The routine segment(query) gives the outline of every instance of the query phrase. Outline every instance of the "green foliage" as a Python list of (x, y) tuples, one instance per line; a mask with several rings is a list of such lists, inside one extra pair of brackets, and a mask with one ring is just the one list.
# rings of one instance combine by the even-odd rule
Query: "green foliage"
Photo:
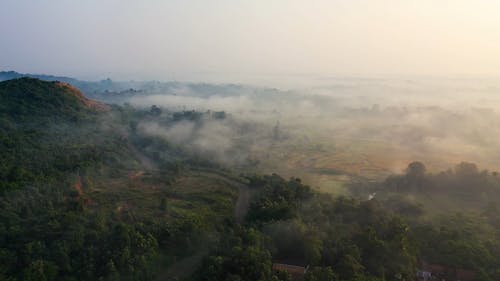
[[(125, 107), (113, 107), (107, 112), (96, 112), (85, 106), (84, 98), (70, 88), (51, 82), (44, 82), (34, 79), (20, 79), (0, 83), (0, 280), (153, 280), (158, 268), (153, 267), (160, 256), (179, 256), (188, 255), (199, 248), (206, 232), (211, 231), (231, 212), (231, 194), (219, 189), (212, 193), (180, 194), (176, 201), (191, 204), (183, 210), (168, 203), (175, 194), (159, 191), (150, 187), (167, 186), (183, 171), (183, 163), (170, 154), (152, 159), (163, 169), (155, 173), (155, 177), (144, 176), (144, 180), (134, 182), (130, 179), (131, 171), (140, 167), (137, 155), (151, 155), (156, 151), (170, 150), (169, 145), (162, 139), (140, 138), (129, 123), (137, 123), (144, 118), (158, 118), (159, 110), (155, 109), (153, 115)], [(117, 203), (123, 204), (125, 195), (142, 200), (136, 211), (116, 209)], [(134, 184), (142, 184), (146, 189), (130, 188)], [(116, 181), (123, 185), (115, 190)]]
[(0, 82), (0, 117), (4, 126), (9, 125), (9, 121), (21, 122), (33, 122), (41, 125), (47, 122), (61, 121), (61, 120), (73, 122), (91, 117), (93, 112), (90, 108), (85, 105), (83, 101), (83, 96), (75, 89), (74, 91), (68, 87), (64, 87), (60, 86), (59, 82), (47, 82), (31, 78), (20, 78), (16, 79)]
[(287, 219), (293, 218), (298, 210), (301, 201), (311, 197), (312, 193), (310, 187), (302, 184), (301, 183), (300, 179), (293, 178), (287, 181), (275, 174), (258, 178), (250, 178), (250, 184), (256, 188), (260, 189), (259, 195), (251, 204), (247, 217), (250, 222), (262, 222)]
[(306, 274), (304, 280), (305, 281), (335, 281), (339, 280), (335, 273), (334, 272), (331, 267), (314, 267), (310, 269), (309, 269)]
[(415, 227), (412, 235), (418, 246), (421, 256), (425, 258), (429, 262), (446, 265), (453, 268), (460, 268), (471, 269), (493, 273), (495, 268), (499, 268), (500, 251), (500, 244), (496, 237), (500, 232), (498, 230), (494, 231), (488, 227), (487, 223), (479, 218), (457, 214), (458, 215), (442, 217), (431, 224), (421, 224)]
[(95, 280), (103, 276), (107, 278), (110, 276), (110, 260), (115, 270), (114, 275), (120, 272), (134, 273), (148, 270), (147, 265), (141, 261), (151, 261), (158, 253), (158, 242), (147, 227), (140, 225), (133, 225), (125, 224), (113, 218), (112, 214), (108, 214), (104, 212), (92, 213), (74, 209), (72, 200), (67, 200), (66, 194), (60, 192), (60, 188), (43, 187), (45, 188), (28, 189), (3, 197), (0, 203), (1, 209), (0, 216), (2, 220), (0, 224), (0, 251), (2, 257), (6, 262), (6, 274), (19, 280), (70, 280), (72, 276), (80, 276), (80, 280)]
[[(112, 108), (107, 112), (97, 112), (86, 106), (86, 100), (71, 88), (34, 79), (19, 79), (0, 83), (0, 280), (154, 280), (157, 272), (179, 257), (188, 256), (208, 247), (208, 253), (191, 280), (291, 280), (289, 272), (272, 272), (272, 262), (278, 260), (311, 266), (304, 278), (308, 281), (354, 280), (359, 281), (413, 280), (419, 259), (455, 268), (473, 269), (480, 280), (498, 280), (500, 276), (500, 213), (496, 203), (499, 199), (500, 181), (497, 174), (479, 170), (473, 163), (461, 163), (453, 170), (431, 175), (419, 161), (411, 163), (404, 174), (389, 177), (386, 181), (366, 185), (371, 191), (389, 194), (386, 198), (363, 201), (344, 197), (335, 198), (314, 192), (297, 178), (286, 180), (277, 175), (246, 177), (252, 196), (246, 220), (242, 225), (236, 224), (232, 212), (237, 191), (219, 166), (203, 156), (191, 154), (161, 137), (141, 134), (141, 122), (153, 121), (166, 126), (186, 120), (197, 124), (207, 118), (218, 120), (227, 119), (226, 113), (187, 111), (172, 113), (155, 106), (148, 110), (136, 110), (128, 105)], [(477, 214), (425, 217), (426, 207), (409, 195), (439, 194), (444, 192), (464, 206), (476, 205)], [(163, 259), (169, 262), (158, 264)]]
[(247, 281), (258, 280), (266, 281), (267, 280), (272, 280), (273, 275), (271, 271), (272, 262), (270, 252), (264, 248), (264, 238), (260, 232), (254, 229), (236, 228), (226, 232), (223, 239), (206, 260), (197, 275), (197, 280), (217, 281), (220, 280), (243, 280)]
[[(457, 165), (452, 169), (435, 174), (427, 173), (422, 163), (413, 161), (408, 167), (405, 174), (389, 176), (383, 183), (374, 183), (371, 192), (377, 191), (377, 195), (387, 208), (406, 217), (410, 224), (409, 238), (417, 252), (417, 259), (434, 264), (438, 264), (453, 269), (459, 269), (472, 270), (484, 280), (494, 279), (500, 266), (500, 240), (500, 221), (496, 203), (500, 198), (500, 180), (496, 172), (480, 171), (475, 164), (464, 162)], [(441, 205), (448, 205), (442, 208), (453, 213), (439, 213), (428, 208), (437, 208)]]
[(379, 189), (380, 192), (394, 191), (402, 193), (414, 193), (419, 194), (440, 193), (444, 192), (455, 200), (460, 204), (469, 208), (477, 208), (477, 202), (485, 204), (491, 201), (496, 201), (500, 200), (500, 179), (496, 172), (480, 171), (474, 163), (463, 162), (455, 166), (453, 170), (446, 171), (435, 174), (426, 173), (423, 164), (419, 162), (413, 162), (408, 167), (405, 174), (401, 175), (394, 175), (389, 177), (381, 185)]
[(78, 92), (68, 87), (59, 86), (56, 82), (45, 82), (35, 79), (24, 78), (0, 82), (0, 193), (36, 183), (53, 183), (58, 181), (68, 173), (74, 173), (83, 168), (107, 164), (118, 166), (128, 158), (126, 144), (116, 132), (97, 126), (105, 117), (105, 113), (99, 113), (86, 106), (84, 102), (85, 98)]
[[(301, 183), (295, 180), (287, 182), (275, 176), (252, 179), (256, 186), (262, 186), (251, 208), (251, 212), (255, 214), (262, 214), (262, 210), (286, 201), (293, 216), (276, 215), (272, 216), (257, 216), (249, 214), (248, 218), (252, 222), (261, 222), (263, 232), (270, 237), (273, 257), (278, 260), (291, 260), (299, 263), (319, 267), (333, 267), (335, 275), (326, 278), (340, 278), (340, 280), (367, 280), (371, 278), (379, 278), (383, 280), (388, 276), (398, 275), (408, 279), (414, 276), (416, 265), (416, 254), (409, 237), (409, 226), (400, 218), (393, 215), (375, 200), (359, 202), (353, 199), (343, 198), (334, 199), (326, 195), (315, 195), (305, 192), (306, 196), (297, 196), (297, 190), (306, 190), (306, 186), (300, 187)], [(311, 272), (311, 278), (322, 278), (320, 273), (329, 276), (328, 269), (318, 270)]]

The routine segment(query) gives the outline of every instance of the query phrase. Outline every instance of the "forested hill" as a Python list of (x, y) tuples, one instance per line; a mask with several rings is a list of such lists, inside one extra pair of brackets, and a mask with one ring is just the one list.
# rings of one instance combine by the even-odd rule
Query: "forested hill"
[(113, 131), (99, 132), (96, 126), (97, 120), (104, 117), (110, 109), (108, 106), (86, 98), (80, 91), (68, 84), (55, 81), (49, 82), (31, 78), (20, 78), (11, 80), (0, 82), (0, 176), (0, 192), (35, 183), (54, 181), (58, 180), (69, 172), (75, 172), (78, 168), (95, 164), (109, 158), (111, 154), (116, 154), (122, 157), (128, 157), (126, 153), (115, 153), (126, 148), (126, 144), (114, 145), (114, 150), (106, 150), (108, 146), (120, 137)]
[(88, 99), (77, 89), (66, 83), (56, 81), (48, 82), (37, 79), (24, 77), (22, 78), (0, 82), (0, 115), (3, 122), (10, 119), (13, 122), (29, 120), (52, 119), (60, 119), (71, 120), (85, 118), (85, 115), (94, 111), (103, 111), (109, 108), (105, 105)]
[[(174, 112), (157, 106), (142, 110), (131, 106), (108, 106), (88, 99), (69, 84), (54, 81), (48, 82), (28, 77), (0, 82), (0, 280), (59, 281), (92, 280), (190, 280), (287, 281), (294, 280), (288, 271), (273, 270), (273, 263), (301, 269), (304, 281), (392, 281), (413, 280), (418, 269), (425, 269), (423, 261), (441, 270), (435, 276), (445, 280), (500, 281), (500, 252), (498, 207), (493, 204), (480, 214), (447, 214), (436, 219), (409, 199), (423, 197), (437, 188), (451, 189), (467, 175), (470, 181), (460, 189), (481, 185), (484, 192), (497, 187), (496, 173), (462, 173), (471, 170), (469, 165), (461, 165), (455, 172), (433, 176), (424, 172), (423, 165), (411, 164), (406, 174), (390, 177), (386, 182), (360, 186), (364, 192), (378, 192), (375, 199), (334, 198), (317, 192), (297, 178), (284, 179), (278, 175), (261, 175), (245, 170), (232, 170), (214, 162), (211, 155), (198, 152), (188, 145), (171, 141), (178, 134), (160, 134), (164, 131), (190, 122), (192, 131), (186, 139), (198, 137), (207, 139), (202, 129), (209, 123), (213, 129), (232, 118), (229, 114), (191, 111)], [(465, 272), (473, 278), (465, 279), (457, 275)], [(398, 195), (383, 199), (383, 194)]]
[(219, 170), (198, 172), (189, 169), (179, 157), (183, 152), (162, 139), (142, 134), (134, 125), (159, 116), (147, 110), (109, 106), (89, 100), (69, 84), (53, 81), (49, 82), (31, 78), (22, 78), (0, 82), (0, 280), (154, 280), (156, 274), (162, 274), (175, 264), (176, 259), (199, 253), (207, 239), (213, 239), (224, 221), (232, 222), (238, 186), (233, 185)]

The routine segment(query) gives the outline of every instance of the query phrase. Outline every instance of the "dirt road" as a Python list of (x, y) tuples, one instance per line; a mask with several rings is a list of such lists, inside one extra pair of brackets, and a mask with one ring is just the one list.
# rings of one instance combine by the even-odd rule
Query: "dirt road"
[[(250, 199), (250, 191), (247, 185), (241, 182), (219, 174), (206, 171), (197, 171), (197, 173), (205, 177), (218, 180), (227, 184), (238, 188), (238, 197), (235, 206), (234, 215), (237, 223), (243, 223), (244, 219), (249, 207)], [(200, 264), (204, 256), (208, 254), (207, 250), (202, 250), (193, 255), (180, 260), (171, 265), (171, 266), (156, 279), (159, 281), (183, 280), (191, 275)]]
[(202, 170), (198, 170), (199, 174), (209, 178), (215, 179), (223, 182), (231, 186), (238, 188), (238, 197), (235, 206), (234, 213), (235, 219), (237, 223), (243, 223), (245, 217), (248, 211), (250, 203), (250, 191), (247, 185), (237, 180), (222, 175), (218, 173), (213, 173)]

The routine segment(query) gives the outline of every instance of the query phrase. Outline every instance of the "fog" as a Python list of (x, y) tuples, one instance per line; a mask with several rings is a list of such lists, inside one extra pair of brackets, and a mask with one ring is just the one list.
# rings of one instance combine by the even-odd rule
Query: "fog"
[[(121, 96), (116, 93), (109, 93), (117, 103), (128, 103), (136, 107), (148, 109), (153, 105), (163, 108), (163, 118), (172, 118), (173, 112), (194, 111), (200, 112), (200, 119), (182, 119), (167, 123), (155, 119), (142, 122), (137, 128), (143, 133), (165, 138), (168, 142), (233, 168), (243, 167), (248, 171), (249, 167), (261, 172), (277, 172), (285, 176), (299, 176), (311, 182), (313, 186), (341, 192), (343, 184), (356, 177), (371, 179), (380, 179), (392, 173), (399, 173), (411, 162), (416, 160), (424, 162), (430, 171), (442, 171), (462, 161), (474, 162), (487, 169), (496, 170), (500, 168), (500, 114), (499, 81), (492, 79), (456, 79), (442, 80), (427, 78), (409, 80), (395, 79), (374, 79), (338, 78), (325, 85), (283, 89), (242, 85), (180, 83), (156, 83), (154, 87), (139, 89), (135, 93)], [(226, 112), (222, 118), (213, 118), (218, 111)]]
[(237, 154), (235, 154), (234, 144), (233, 140), (235, 136), (231, 126), (222, 122), (214, 122), (209, 120), (206, 120), (199, 126), (193, 122), (185, 121), (178, 122), (169, 127), (161, 126), (157, 123), (153, 122), (148, 122), (140, 123), (138, 127), (139, 132), (144, 134), (156, 136), (165, 138), (170, 143), (190, 152), (199, 155), (203, 156), (221, 164), (229, 165), (237, 163), (242, 164), (245, 159), (239, 159)]

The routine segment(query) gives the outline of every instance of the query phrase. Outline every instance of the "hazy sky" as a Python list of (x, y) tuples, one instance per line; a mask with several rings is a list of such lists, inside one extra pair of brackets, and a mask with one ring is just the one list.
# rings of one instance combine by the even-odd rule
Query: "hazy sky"
[(345, 75), (368, 76), (385, 74), (394, 75), (500, 75), (500, 0), (307, 0), (155, 0), (0, 0), (0, 69), (34, 73), (48, 73), (88, 78), (110, 77), (120, 79), (163, 79), (198, 80), (211, 75), (228, 80), (239, 75)]

